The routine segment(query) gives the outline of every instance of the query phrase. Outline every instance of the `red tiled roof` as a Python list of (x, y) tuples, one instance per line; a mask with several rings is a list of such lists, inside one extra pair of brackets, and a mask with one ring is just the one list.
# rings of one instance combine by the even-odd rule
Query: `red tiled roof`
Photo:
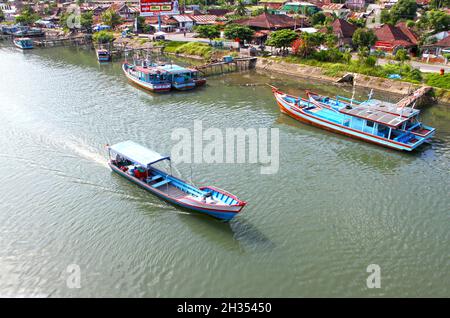
[(418, 41), (418, 39), (416, 35), (411, 29), (407, 27), (406, 22), (400, 22), (395, 26), (398, 28), (406, 35), (413, 44), (417, 45)]
[(357, 27), (343, 19), (337, 19), (332, 23), (333, 33), (337, 34), (344, 38), (351, 38)]
[(379, 41), (391, 43), (393, 45), (400, 45), (406, 47), (415, 46), (417, 43), (412, 42), (410, 38), (403, 32), (401, 28), (386, 24), (381, 27), (375, 30), (375, 34)]
[(449, 47), (450, 47), (450, 35), (437, 42), (429, 46)]
[(268, 29), (289, 28), (293, 27), (297, 24), (294, 19), (286, 15), (277, 15), (266, 13), (262, 13), (261, 15), (247, 19), (243, 20), (235, 21), (235, 23), (252, 27), (256, 27), (264, 29)]

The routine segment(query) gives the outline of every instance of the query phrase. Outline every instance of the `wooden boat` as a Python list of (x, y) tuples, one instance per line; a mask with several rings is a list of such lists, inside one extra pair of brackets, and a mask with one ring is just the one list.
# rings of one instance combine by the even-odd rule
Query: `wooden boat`
[(315, 126), (351, 137), (394, 149), (399, 150), (411, 151), (430, 139), (435, 134), (435, 128), (423, 125), (418, 118), (420, 110), (407, 107), (400, 109), (389, 108), (378, 104), (363, 103), (351, 105), (338, 100), (327, 99), (317, 94), (309, 94), (310, 99), (305, 99), (286, 94), (273, 87), (271, 88), (281, 111), (298, 120)]
[(109, 62), (111, 60), (111, 56), (108, 50), (104, 49), (98, 49), (96, 52), (97, 58), (99, 62)]
[(162, 72), (167, 72), (167, 73), (172, 84), (172, 88), (179, 90), (188, 90), (195, 89), (196, 85), (193, 79), (192, 73), (196, 71), (188, 68), (185, 68), (175, 64), (164, 64), (160, 65), (153, 66)]
[(223, 220), (228, 221), (235, 217), (242, 209), (247, 203), (239, 199), (236, 196), (218, 188), (210, 186), (197, 188), (175, 177), (171, 173), (155, 168), (153, 165), (164, 160), (170, 160), (170, 156), (164, 156), (131, 141), (125, 141), (108, 147), (109, 151), (109, 165), (113, 171), (133, 182), (155, 195), (177, 206), (193, 211), (202, 213)]
[(27, 49), (33, 49), (33, 43), (31, 39), (29, 38), (15, 38), (13, 41), (14, 45), (19, 48), (24, 50)]
[(169, 76), (166, 72), (162, 72), (154, 68), (155, 67), (138, 66), (125, 62), (122, 66), (123, 71), (129, 80), (147, 90), (154, 92), (165, 92), (170, 91), (172, 86)]

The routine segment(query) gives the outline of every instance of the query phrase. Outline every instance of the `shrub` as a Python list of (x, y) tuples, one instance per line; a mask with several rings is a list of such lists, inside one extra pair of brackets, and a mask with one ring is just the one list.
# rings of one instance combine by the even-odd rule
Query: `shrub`
[(211, 57), (212, 52), (212, 48), (208, 45), (204, 43), (194, 42), (190, 42), (185, 44), (184, 44), (175, 49), (175, 53), (179, 54), (196, 55), (208, 59)]

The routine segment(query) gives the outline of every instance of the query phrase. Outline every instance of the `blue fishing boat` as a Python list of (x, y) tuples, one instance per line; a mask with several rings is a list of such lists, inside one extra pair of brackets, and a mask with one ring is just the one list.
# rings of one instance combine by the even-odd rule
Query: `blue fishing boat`
[(310, 93), (308, 99), (297, 97), (283, 93), (276, 88), (272, 87), (273, 94), (282, 112), (300, 121), (328, 130), (368, 142), (398, 150), (412, 151), (420, 145), (428, 141), (435, 133), (435, 129), (421, 123), (418, 117), (420, 110), (409, 107), (397, 107), (375, 100), (360, 102), (353, 100), (334, 99)]
[(236, 196), (218, 188), (210, 186), (197, 188), (175, 177), (170, 173), (155, 167), (154, 164), (166, 160), (170, 161), (170, 157), (162, 155), (131, 141), (125, 141), (108, 147), (109, 153), (109, 165), (113, 171), (133, 182), (155, 195), (177, 206), (193, 211), (198, 212), (223, 220), (228, 221), (235, 217), (242, 209), (247, 203), (239, 199)]
[(111, 56), (109, 51), (105, 49), (98, 49), (96, 52), (97, 58), (99, 62), (109, 62), (111, 60)]
[(159, 65), (153, 66), (156, 68), (167, 73), (169, 77), (172, 84), (172, 88), (179, 90), (188, 90), (193, 89), (197, 86), (194, 80), (198, 71), (193, 69), (186, 68), (175, 64), (162, 64), (164, 65)]
[(22, 49), (33, 49), (33, 43), (31, 39), (29, 38), (15, 38), (13, 41), (14, 45), (19, 48)]
[(129, 80), (143, 88), (153, 92), (166, 92), (171, 90), (172, 84), (170, 78), (170, 76), (167, 72), (159, 70), (151, 66), (143, 65), (141, 66), (124, 62), (122, 66), (123, 71)]

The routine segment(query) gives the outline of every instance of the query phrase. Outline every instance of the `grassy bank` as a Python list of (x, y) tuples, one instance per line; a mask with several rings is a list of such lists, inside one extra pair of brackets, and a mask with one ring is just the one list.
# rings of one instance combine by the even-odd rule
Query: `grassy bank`
[(286, 57), (274, 57), (275, 60), (289, 63), (300, 64), (318, 67), (324, 69), (323, 74), (328, 76), (339, 77), (347, 73), (357, 73), (370, 76), (385, 78), (389, 78), (389, 75), (394, 74), (399, 74), (401, 77), (401, 81), (417, 84), (424, 84), (435, 87), (445, 89), (450, 89), (450, 73), (443, 76), (436, 74), (426, 74), (417, 69), (412, 68), (408, 63), (379, 65), (370, 66), (358, 61), (352, 60), (348, 63), (335, 63), (319, 61), (315, 59), (302, 58), (297, 56), (290, 56)]
[(165, 52), (171, 53), (191, 55), (199, 56), (207, 60), (211, 58), (213, 53), (213, 48), (206, 43), (192, 42), (187, 42), (171, 41), (169, 42), (162, 42), (165, 48), (164, 47)]

